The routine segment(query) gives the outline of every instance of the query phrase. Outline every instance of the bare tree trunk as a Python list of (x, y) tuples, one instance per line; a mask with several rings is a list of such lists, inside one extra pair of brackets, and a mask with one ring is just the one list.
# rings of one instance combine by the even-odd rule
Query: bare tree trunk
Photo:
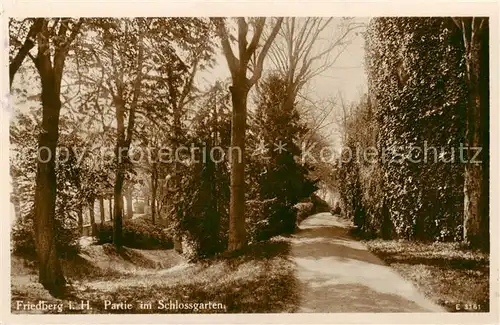
[(41, 99), (42, 103), (42, 121), (41, 130), (38, 141), (39, 155), (37, 165), (34, 212), (35, 210), (34, 222), (35, 242), (38, 259), (39, 271), (39, 281), (52, 295), (57, 296), (63, 293), (66, 282), (56, 251), (55, 213), (56, 193), (57, 183), (55, 169), (55, 156), (59, 133), (59, 119), (61, 106), (60, 95), (61, 83), (65, 59), (71, 43), (78, 33), (82, 22), (81, 18), (73, 28), (69, 37), (65, 37), (68, 26), (68, 19), (61, 19), (58, 35), (60, 46), (55, 46), (54, 51), (50, 51), (51, 34), (48, 27), (48, 20), (43, 19), (38, 37), (38, 46), (37, 57), (33, 59), (40, 76), (42, 89)]
[(151, 201), (151, 213), (152, 223), (155, 224), (156, 204), (156, 200), (157, 184), (158, 180), (156, 168), (157, 168), (156, 163), (152, 163), (151, 183), (152, 190)]
[(100, 216), (100, 220), (101, 226), (104, 223), (105, 219), (105, 213), (104, 200), (103, 196), (100, 196), (99, 198)]
[[(172, 99), (173, 121), (173, 129), (174, 137), (173, 142), (175, 152), (180, 147), (182, 134), (182, 128), (181, 117), (182, 113), (177, 101), (176, 92), (172, 91), (173, 98)], [(174, 185), (175, 192), (178, 193), (180, 188), (181, 180), (181, 176), (180, 163), (175, 156), (174, 163), (174, 172), (173, 176), (172, 181)], [(183, 239), (183, 233), (177, 233), (174, 237), (174, 245), (176, 249), (179, 253), (183, 253), (183, 247), (182, 243)], [(177, 205), (176, 210), (176, 221), (180, 223), (182, 216), (182, 212)], [(171, 80), (171, 73), (170, 69), (168, 74), (169, 82), (169, 87), (174, 87), (171, 85), (175, 85), (175, 82)], [(182, 227), (178, 227), (179, 230)]]
[[(114, 209), (113, 236), (113, 242), (117, 250), (120, 250), (122, 243), (123, 207), (123, 198), (122, 194), (125, 172), (125, 163), (129, 161), (129, 151), (135, 127), (135, 113), (141, 90), (143, 59), (143, 52), (144, 48), (142, 32), (139, 32), (138, 53), (138, 59), (137, 74), (134, 82), (132, 99), (128, 113), (128, 124), (125, 130), (125, 114), (127, 111), (124, 99), (123, 79), (117, 82), (117, 93), (112, 94), (114, 105), (116, 109), (115, 114), (117, 125), (117, 138), (115, 155), (117, 159), (116, 180), (115, 178), (114, 195), (115, 202)], [(132, 203), (130, 199), (130, 216), (132, 216)]]
[(490, 95), (490, 81), (489, 76), (490, 72), (489, 57), (489, 28), (485, 28), (481, 36), (481, 41), (482, 45), (481, 52), (481, 68), (479, 86), (481, 99), (481, 119), (482, 127), (481, 127), (483, 151), (483, 179), (482, 200), (481, 205), (482, 209), (481, 228), (481, 236), (483, 240), (483, 244), (481, 248), (485, 251), (489, 251), (490, 247), (490, 218), (489, 214), (490, 202), (490, 193), (489, 189), (490, 177), (490, 166), (489, 162), (490, 156), (490, 138), (489, 140), (490, 132), (490, 105), (489, 101)]
[(91, 224), (91, 236), (97, 236), (97, 225), (95, 221), (95, 209), (94, 211), (95, 204), (95, 200), (92, 199), (89, 203), (90, 222)]
[(231, 135), (231, 148), (232, 152), (231, 156), (230, 203), (230, 207), (228, 243), (228, 252), (239, 250), (246, 245), (245, 214), (245, 142), (246, 122), (247, 108), (246, 104), (248, 91), (244, 84), (231, 86), (232, 103), (233, 107)]
[[(270, 47), (281, 27), (283, 17), (276, 18), (276, 23), (257, 56), (255, 54), (264, 29), (266, 18), (260, 17), (253, 22), (254, 32), (249, 44), (247, 38), (248, 24), (244, 17), (238, 17), (238, 38), (239, 60), (234, 54), (231, 48), (230, 38), (223, 19), (217, 18), (212, 19), (217, 28), (217, 33), (221, 40), (221, 44), (232, 78), (231, 94), (233, 107), (232, 116), (231, 141), (231, 170), (230, 219), (228, 239), (228, 252), (239, 250), (246, 245), (245, 214), (245, 139), (247, 107), (247, 96), (250, 89), (261, 77), (265, 58)], [(256, 58), (251, 78), (247, 79), (248, 65), (252, 57)]]
[[(42, 76), (42, 105), (43, 109), (42, 128), (38, 142), (38, 148), (40, 148), (37, 169), (35, 196), (35, 217), (34, 224), (36, 248), (38, 257), (39, 273), (39, 282), (54, 295), (57, 295), (66, 283), (56, 251), (56, 235), (54, 227), (55, 213), (56, 191), (55, 155), (59, 132), (58, 134), (59, 119), (61, 104), (56, 87), (56, 79), (52, 69)], [(47, 150), (40, 150), (44, 148)]]
[(84, 235), (83, 222), (83, 206), (84, 205), (80, 204), (78, 206), (78, 225), (80, 232), (81, 235)]
[(113, 243), (115, 246), (116, 250), (120, 250), (122, 243), (123, 210), (123, 199), (122, 194), (124, 178), (124, 163), (128, 158), (128, 147), (125, 143), (125, 125), (124, 127), (125, 104), (121, 98), (121, 94), (120, 97), (115, 97), (114, 102), (116, 109), (117, 131), (117, 146), (115, 152), (117, 160), (117, 165), (114, 189), (113, 237)]
[[(485, 156), (483, 146), (484, 142), (483, 135), (483, 129), (488, 125), (482, 125), (484, 110), (489, 109), (489, 105), (483, 102), (489, 99), (481, 97), (481, 69), (484, 63), (481, 62), (483, 51), (488, 51), (488, 48), (481, 48), (484, 46), (479, 34), (480, 32), (473, 20), (471, 35), (465, 39), (465, 49), (468, 87), (469, 93), (467, 111), (465, 145), (467, 149), (467, 162), (465, 166), (464, 183), (464, 242), (474, 247), (485, 248), (489, 243), (489, 234), (488, 227), (484, 226), (486, 220), (488, 220), (488, 212), (484, 206), (487, 201), (484, 191), (485, 185), (485, 172), (483, 168)], [(481, 153), (476, 157), (474, 157), (480, 147)]]
[(122, 245), (122, 236), (123, 214), (123, 207), (122, 190), (124, 178), (123, 172), (120, 168), (117, 170), (114, 191), (114, 208), (113, 231), (113, 243), (118, 251)]
[(109, 206), (109, 211), (110, 219), (112, 222), (113, 218), (113, 198), (111, 197), (108, 198), (109, 202), (108, 200)]

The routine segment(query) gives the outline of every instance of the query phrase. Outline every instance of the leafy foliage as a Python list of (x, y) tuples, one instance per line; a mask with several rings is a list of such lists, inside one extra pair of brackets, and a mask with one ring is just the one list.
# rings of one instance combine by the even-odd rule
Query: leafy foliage
[(231, 118), (229, 108), (230, 95), (222, 83), (216, 83), (205, 95), (200, 102), (201, 108), (193, 118), (191, 138), (191, 142), (196, 150), (192, 151), (191, 160), (184, 163), (180, 189), (173, 195), (176, 206), (180, 233), (185, 234), (195, 257), (207, 257), (212, 256), (223, 251), (227, 244), (227, 236), (229, 217), (229, 157)]
[[(39, 130), (37, 123), (37, 114), (19, 114), (11, 124), (10, 131), (10, 138), (12, 145), (10, 171), (15, 183), (15, 189), (12, 195), (14, 200), (18, 200), (20, 209), (18, 218), (15, 223), (11, 236), (14, 252), (19, 254), (33, 256), (36, 252), (34, 241), (33, 225), (35, 178), (36, 172), (37, 146), (35, 133)], [(79, 204), (79, 193), (74, 186), (76, 169), (75, 156), (70, 153), (63, 163), (56, 164), (56, 172), (58, 177), (57, 190), (55, 227), (57, 234), (56, 243), (59, 256), (73, 255), (78, 252), (78, 244), (77, 240), (79, 235), (76, 220), (77, 211)], [(28, 130), (34, 134), (27, 136)]]
[[(33, 213), (30, 214), (22, 218), (16, 220), (11, 232), (12, 252), (17, 255), (29, 258), (36, 258), (36, 250), (33, 229)], [(68, 220), (58, 217), (55, 221), (55, 228), (58, 233), (56, 240), (57, 253), (59, 257), (69, 257), (77, 255), (80, 249), (78, 241), (79, 236), (79, 232), (72, 224), (68, 224)]]
[[(363, 233), (411, 239), (458, 240), (461, 236), (463, 201), (463, 166), (459, 160), (459, 148), (464, 138), (464, 120), (466, 97), (466, 88), (463, 80), (464, 66), (459, 34), (447, 18), (378, 18), (371, 21), (366, 36), (366, 66), (369, 79), (370, 97), (362, 100), (347, 124), (347, 146), (354, 155), (348, 163), (342, 165), (343, 183), (342, 195), (347, 211), (354, 216), (354, 221)], [(362, 156), (356, 156), (358, 152), (364, 153), (375, 148), (379, 157), (369, 162)]]
[(259, 146), (253, 150), (256, 153), (250, 163), (252, 169), (257, 172), (258, 188), (255, 192), (262, 202), (259, 207), (255, 208), (257, 216), (263, 213), (267, 216), (267, 220), (261, 222), (265, 229), (259, 231), (261, 235), (266, 233), (268, 238), (275, 235), (294, 233), (296, 224), (296, 212), (294, 205), (303, 199), (309, 197), (317, 188), (314, 180), (310, 179), (309, 173), (313, 170), (308, 164), (300, 164), (301, 150), (298, 142), (307, 131), (307, 129), (300, 119), (300, 115), (293, 102), (291, 106), (287, 101), (286, 82), (281, 78), (275, 75), (271, 75), (262, 82), (257, 100), (257, 107), (251, 128), (254, 134), (254, 145)]

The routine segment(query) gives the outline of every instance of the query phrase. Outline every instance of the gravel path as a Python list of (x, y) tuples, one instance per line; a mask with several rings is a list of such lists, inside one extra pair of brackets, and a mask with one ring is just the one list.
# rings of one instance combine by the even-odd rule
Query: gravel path
[(300, 224), (299, 230), (292, 240), (292, 258), (297, 265), (297, 277), (300, 283), (302, 299), (299, 312), (446, 312), (441, 307), (435, 304), (421, 294), (411, 282), (407, 281), (368, 250), (366, 246), (349, 235), (350, 223), (328, 213), (321, 213), (309, 217)]

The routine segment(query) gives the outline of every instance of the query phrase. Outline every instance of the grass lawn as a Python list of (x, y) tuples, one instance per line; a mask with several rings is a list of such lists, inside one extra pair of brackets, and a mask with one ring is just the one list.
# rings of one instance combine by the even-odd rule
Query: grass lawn
[(451, 312), (462, 312), (466, 311), (477, 312), (489, 312), (489, 255), (478, 251), (462, 249), (458, 243), (424, 243), (393, 240), (387, 241), (377, 239), (365, 242), (371, 251), (381, 258), (405, 278), (412, 281), (425, 295), (438, 304), (444, 307)]
[[(231, 313), (248, 313), (293, 312), (298, 308), (298, 297), (293, 263), (287, 259), (290, 243), (270, 241), (249, 246), (242, 255), (204, 261), (190, 264), (173, 250), (157, 251), (126, 249), (118, 255), (110, 245), (93, 245), (86, 247), (76, 259), (63, 262), (65, 273), (70, 282), (71, 295), (63, 300), (54, 299), (36, 282), (36, 273), (34, 267), (17, 257), (12, 258), (12, 311), (17, 314), (16, 301), (20, 300), (32, 302), (43, 300), (62, 303), (66, 305), (71, 301), (90, 300), (91, 310), (71, 310), (65, 309), (64, 313)], [(133, 307), (128, 310), (105, 308), (104, 300), (132, 303)], [(158, 300), (163, 300), (165, 305), (170, 301), (192, 306), (187, 309), (163, 309)], [(209, 309), (198, 304), (211, 302), (221, 309)], [(152, 309), (139, 308), (140, 302), (147, 303), (151, 302)], [(199, 306), (196, 311), (195, 304)]]

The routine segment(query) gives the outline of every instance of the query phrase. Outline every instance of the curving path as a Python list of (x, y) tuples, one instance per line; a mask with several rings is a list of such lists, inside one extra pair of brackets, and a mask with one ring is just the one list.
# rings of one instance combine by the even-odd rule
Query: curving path
[(369, 251), (366, 246), (349, 235), (350, 223), (328, 213), (319, 213), (309, 217), (300, 224), (298, 232), (292, 239), (292, 259), (297, 265), (297, 276), (301, 292), (301, 304), (298, 312), (446, 312), (443, 308), (435, 304), (421, 294), (411, 282), (404, 279), (377, 257)]

